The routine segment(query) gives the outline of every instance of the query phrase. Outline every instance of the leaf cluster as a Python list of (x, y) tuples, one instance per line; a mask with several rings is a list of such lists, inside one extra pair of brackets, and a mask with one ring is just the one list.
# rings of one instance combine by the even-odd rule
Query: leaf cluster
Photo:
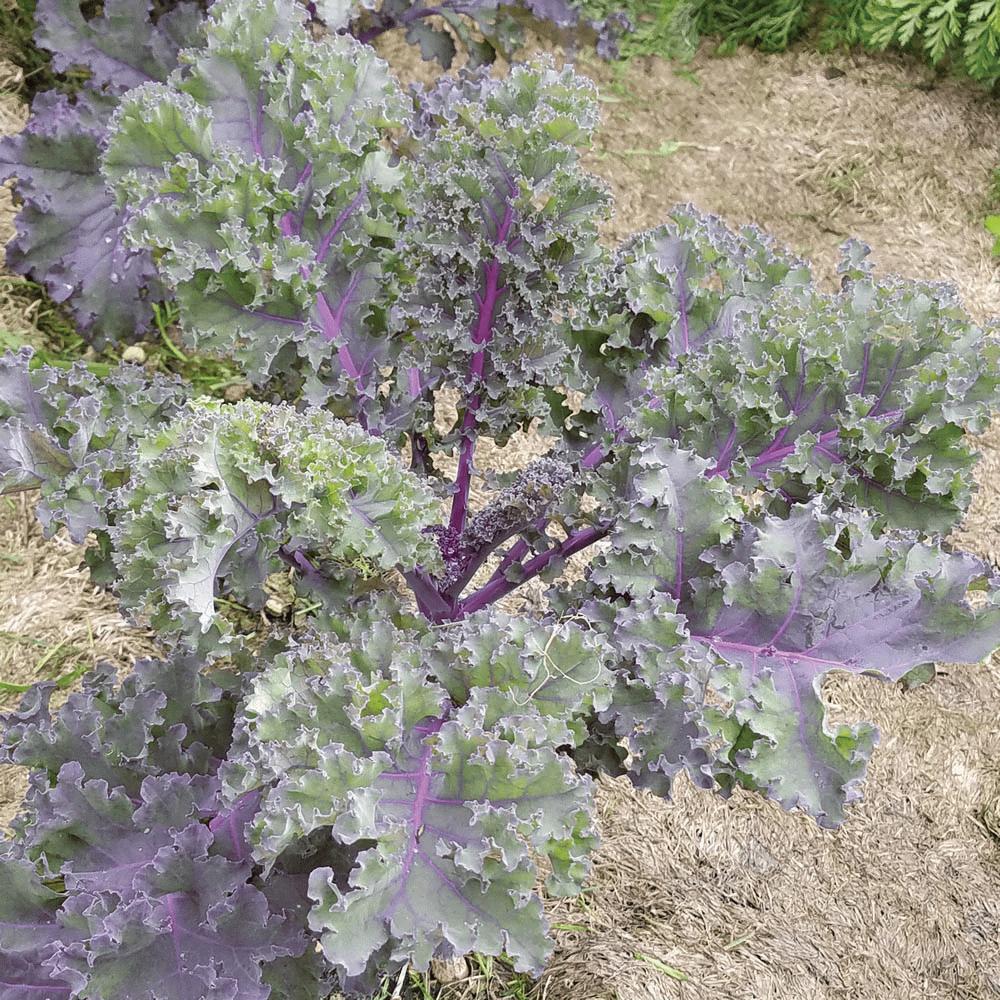
[[(123, 235), (131, 214), (117, 205), (99, 165), (111, 118), (123, 94), (142, 83), (164, 81), (177, 66), (180, 51), (198, 42), (207, 5), (199, 0), (111, 0), (102, 6), (71, 0), (20, 0), (12, 10), (0, 10), (0, 35), (14, 47), (31, 78), (32, 112), (24, 132), (0, 140), (0, 181), (16, 178), (16, 194), (23, 206), (16, 220), (17, 236), (7, 248), (7, 266), (38, 283), (56, 305), (65, 303), (80, 331), (97, 347), (142, 337), (152, 326), (155, 308), (173, 293), (161, 280), (148, 253), (129, 247)], [(471, 66), (485, 65), (516, 50), (525, 36), (518, 0), (449, 0), (433, 5), (416, 0), (328, 0), (304, 5), (316, 33), (350, 33), (368, 43), (389, 31), (401, 31), (425, 58), (450, 67), (461, 45)], [(562, 29), (596, 30), (599, 52), (610, 58), (617, 53), (617, 38), (629, 27), (625, 18), (614, 16), (589, 22), (570, 0), (525, 0), (526, 14)]]

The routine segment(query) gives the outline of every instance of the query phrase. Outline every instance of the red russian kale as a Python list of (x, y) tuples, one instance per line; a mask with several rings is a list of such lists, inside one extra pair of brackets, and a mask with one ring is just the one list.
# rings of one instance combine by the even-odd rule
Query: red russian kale
[[(337, 15), (331, 2), (309, 14), (285, 0), (220, 0), (169, 81), (141, 84), (121, 98), (100, 163), (131, 254), (148, 254), (176, 300), (189, 346), (226, 357), (245, 371), (255, 398), (228, 405), (127, 367), (105, 380), (41, 367), (28, 350), (0, 362), (0, 491), (41, 489), (45, 524), (97, 535), (89, 557), (97, 579), (163, 638), (164, 659), (142, 663), (119, 685), (104, 667), (53, 717), (43, 684), (4, 720), (4, 757), (33, 771), (23, 812), (0, 857), (0, 967), (6, 1000), (43, 993), (120, 1000), (327, 996), (335, 976), (346, 993), (371, 991), (383, 975), (466, 951), (508, 955), (516, 969), (541, 972), (551, 947), (536, 892), (543, 857), (549, 893), (579, 892), (595, 842), (592, 776), (603, 771), (665, 796), (681, 771), (703, 789), (755, 791), (835, 827), (856, 798), (878, 735), (870, 723), (829, 725), (821, 685), (831, 670), (915, 682), (935, 660), (976, 663), (1000, 645), (1000, 588), (984, 565), (941, 544), (969, 503), (973, 456), (966, 434), (983, 428), (998, 400), (1000, 341), (968, 320), (948, 288), (873, 277), (860, 244), (846, 246), (840, 291), (816, 289), (806, 266), (751, 228), (737, 232), (689, 207), (611, 253), (597, 239), (608, 195), (578, 164), (598, 117), (591, 85), (544, 62), (515, 68), (501, 81), (475, 70), (406, 95), (367, 45), (335, 30), (319, 38), (306, 17)], [(483, 469), (482, 436), (501, 442), (535, 423), (550, 449), (523, 469)], [(534, 581), (552, 585), (533, 614), (506, 603)], [(296, 593), (286, 616), (269, 599), (277, 581)], [(274, 618), (266, 635), (247, 635), (247, 619)], [(439, 405), (445, 392), (460, 402), (449, 423)]]

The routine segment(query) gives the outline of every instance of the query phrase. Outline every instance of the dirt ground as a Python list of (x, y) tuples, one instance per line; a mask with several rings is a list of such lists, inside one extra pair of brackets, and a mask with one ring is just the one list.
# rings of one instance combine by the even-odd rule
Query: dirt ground
[[(597, 795), (603, 841), (588, 892), (578, 899), (548, 904), (558, 948), (535, 994), (548, 1000), (985, 1000), (1000, 993), (1000, 660), (975, 668), (944, 667), (935, 684), (909, 693), (866, 679), (836, 680), (826, 692), (837, 719), (872, 719), (883, 732), (861, 802), (840, 832), (821, 831), (810, 820), (745, 794), (724, 802), (681, 783), (671, 803), (637, 793), (624, 782), (603, 781)], [(617, 82), (608, 68), (586, 65), (602, 83), (604, 123), (589, 162), (612, 185), (618, 206), (608, 236), (618, 238), (661, 221), (673, 203), (690, 201), (735, 223), (755, 222), (816, 263), (819, 276), (832, 281), (839, 243), (852, 234), (872, 244), (881, 270), (954, 282), (977, 317), (1000, 314), (1000, 281), (981, 222), (989, 173), (1000, 161), (1000, 105), (966, 86), (934, 80), (924, 67), (901, 59), (792, 53), (776, 56), (699, 57), (685, 74), (654, 60), (634, 65)], [(67, 639), (80, 653), (123, 660), (148, 648), (148, 636), (122, 623), (109, 599), (93, 592), (77, 569), (78, 551), (64, 539), (42, 540), (22, 499), (0, 506), (0, 679), (11, 681), (33, 677), (41, 650)], [(1000, 545), (1000, 427), (983, 436), (979, 495), (956, 541), (996, 563)], [(0, 773), (0, 818), (10, 818), (19, 779)], [(0, 127), (17, 128), (22, 112), (12, 100), (0, 106)], [(0, 328), (20, 328), (31, 319), (4, 313), (0, 297)], [(653, 155), (666, 139), (682, 143), (671, 156)], [(0, 208), (0, 244), (8, 220)], [(461, 985), (452, 996), (473, 995)]]

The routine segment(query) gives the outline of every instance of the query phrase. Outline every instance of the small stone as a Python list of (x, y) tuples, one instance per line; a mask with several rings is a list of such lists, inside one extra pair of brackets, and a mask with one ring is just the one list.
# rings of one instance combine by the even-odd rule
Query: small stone
[(432, 959), (430, 965), (430, 971), (435, 980), (443, 984), (456, 983), (469, 977), (469, 967), (467, 961), (464, 957), (458, 956), (445, 959)]
[(239, 402), (245, 398), (249, 387), (244, 383), (237, 383), (232, 385), (227, 386), (224, 391), (224, 398), (226, 402), (233, 403)]
[(123, 362), (138, 364), (145, 364), (147, 357), (145, 350), (139, 345), (130, 345), (123, 351), (122, 358)]
[(265, 604), (265, 610), (273, 617), (281, 617), (285, 615), (288, 609), (288, 604), (279, 598), (275, 597), (270, 597)]

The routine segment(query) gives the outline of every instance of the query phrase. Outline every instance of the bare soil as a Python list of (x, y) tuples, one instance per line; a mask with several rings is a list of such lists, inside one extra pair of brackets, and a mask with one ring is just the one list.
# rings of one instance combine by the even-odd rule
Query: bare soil
[[(983, 1000), (1000, 994), (1000, 660), (976, 667), (943, 667), (934, 684), (909, 693), (867, 679), (837, 679), (825, 691), (837, 720), (873, 719), (883, 732), (861, 803), (840, 832), (821, 831), (808, 819), (746, 794), (724, 801), (680, 783), (671, 803), (636, 792), (624, 781), (601, 781), (597, 799), (603, 840), (588, 893), (576, 899), (547, 903), (558, 947), (535, 995), (550, 1000)], [(851, 234), (871, 243), (882, 270), (954, 282), (976, 317), (1000, 314), (1000, 281), (981, 222), (989, 173), (1000, 161), (1000, 105), (959, 83), (935, 81), (923, 66), (900, 59), (792, 52), (777, 57), (747, 52), (726, 60), (700, 56), (685, 74), (656, 59), (635, 64), (616, 81), (608, 67), (586, 64), (603, 88), (605, 118), (589, 163), (613, 188), (618, 208), (606, 234), (615, 240), (662, 221), (673, 204), (689, 200), (735, 224), (755, 222), (816, 263), (818, 276), (832, 283), (839, 244)], [(79, 550), (63, 538), (41, 539), (24, 498), (0, 506), (0, 680), (17, 681), (33, 678), (40, 657), (24, 640), (37, 639), (46, 649), (64, 639), (97, 656), (123, 661), (150, 648), (147, 633), (129, 627), (77, 569)], [(977, 499), (955, 541), (996, 563), (1000, 545), (1000, 427), (983, 436)], [(0, 819), (10, 818), (22, 782), (5, 771), (0, 776)], [(30, 318), (0, 298), (0, 329), (30, 329)], [(22, 113), (13, 100), (0, 104), (0, 128), (18, 128)], [(529, 437), (506, 451), (497, 462), (514, 463), (538, 447)], [(457, 984), (443, 995), (473, 997), (475, 984)], [(682, 143), (671, 156), (655, 155), (666, 139)], [(0, 244), (10, 216), (0, 207)]]

